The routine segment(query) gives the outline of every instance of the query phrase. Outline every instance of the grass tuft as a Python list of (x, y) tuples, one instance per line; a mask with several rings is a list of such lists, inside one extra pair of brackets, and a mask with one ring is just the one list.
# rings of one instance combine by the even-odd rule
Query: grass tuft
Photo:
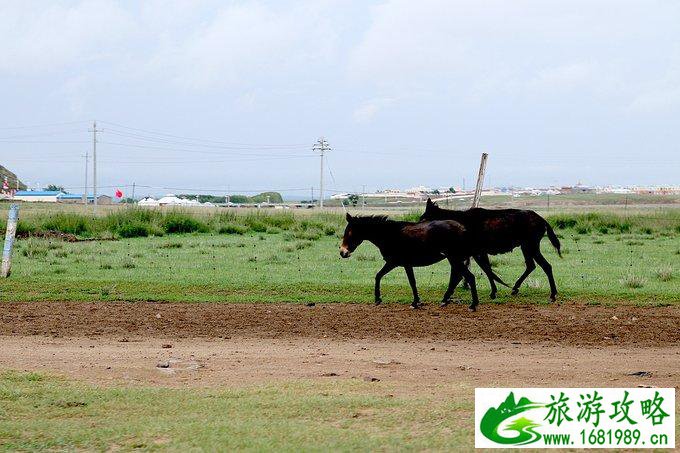
[(625, 286), (632, 289), (638, 289), (643, 287), (647, 283), (646, 279), (640, 276), (632, 274), (630, 274), (621, 279), (621, 283)]
[(665, 268), (658, 269), (656, 272), (656, 276), (660, 281), (665, 282), (672, 280), (673, 276), (673, 271), (671, 267), (663, 267)]

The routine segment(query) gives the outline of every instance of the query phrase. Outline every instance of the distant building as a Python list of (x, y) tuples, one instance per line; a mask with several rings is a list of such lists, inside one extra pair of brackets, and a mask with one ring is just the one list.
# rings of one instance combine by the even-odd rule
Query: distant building
[(113, 199), (111, 196), (107, 195), (100, 195), (97, 197), (97, 201), (98, 205), (108, 205), (113, 204)]
[[(83, 194), (69, 194), (59, 191), (17, 191), (14, 195), (13, 200), (28, 202), (67, 203), (74, 204), (82, 203), (83, 198)], [(112, 204), (113, 198), (107, 195), (98, 195), (97, 200), (98, 204), (105, 205)], [(88, 196), (88, 203), (92, 204), (94, 201), (94, 196)]]
[[(83, 194), (69, 194), (63, 193), (57, 197), (57, 201), (61, 203), (78, 204), (83, 202)], [(88, 196), (88, 203), (93, 203), (95, 197), (91, 196)]]
[(560, 188), (560, 192), (564, 194), (583, 194), (596, 193), (596, 189), (592, 187), (587, 186), (580, 184), (576, 184), (578, 185), (565, 187)]
[(60, 191), (22, 191), (24, 190), (15, 192), (14, 196), (14, 200), (28, 202), (48, 202), (57, 203), (59, 195), (66, 195)]

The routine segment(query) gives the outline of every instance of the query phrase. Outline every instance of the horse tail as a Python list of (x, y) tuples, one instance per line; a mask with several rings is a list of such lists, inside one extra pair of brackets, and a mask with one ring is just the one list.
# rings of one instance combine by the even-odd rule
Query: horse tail
[(491, 275), (494, 281), (495, 281), (509, 288), (510, 286), (506, 283), (496, 274), (491, 269)]
[(556, 250), (560, 258), (562, 257), (560, 248), (561, 246), (559, 240), (550, 224), (544, 219), (545, 224), (547, 233), (547, 235), (551, 243)]

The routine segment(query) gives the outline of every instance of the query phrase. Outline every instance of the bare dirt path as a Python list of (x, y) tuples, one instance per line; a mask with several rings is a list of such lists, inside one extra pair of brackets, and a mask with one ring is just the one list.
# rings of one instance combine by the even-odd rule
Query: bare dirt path
[(393, 339), (484, 340), (497, 340), (589, 346), (659, 346), (680, 344), (680, 306), (642, 307), (626, 305), (611, 307), (570, 304), (544, 306), (515, 304), (483, 305), (476, 313), (469, 313), (465, 305), (453, 305), (443, 309), (430, 305), (418, 311), (402, 305), (324, 304), (311, 307), (299, 304), (257, 304), (110, 302), (2, 302), (0, 306), (0, 335), (40, 335), (60, 337), (119, 336), (139, 336), (145, 338), (219, 338), (236, 337), (249, 338)]
[[(396, 393), (456, 393), (465, 388), (484, 386), (634, 386), (642, 385), (672, 387), (680, 385), (680, 346), (641, 348), (612, 347), (599, 349), (568, 346), (514, 344), (503, 341), (475, 342), (429, 340), (416, 342), (391, 340), (344, 341), (317, 339), (159, 339), (121, 342), (109, 337), (86, 338), (59, 338), (0, 336), (0, 369), (54, 372), (101, 385), (121, 384), (173, 386), (237, 386), (293, 379), (378, 379), (385, 384), (394, 384)], [(631, 374), (641, 371), (648, 372), (648, 376), (639, 377)]]

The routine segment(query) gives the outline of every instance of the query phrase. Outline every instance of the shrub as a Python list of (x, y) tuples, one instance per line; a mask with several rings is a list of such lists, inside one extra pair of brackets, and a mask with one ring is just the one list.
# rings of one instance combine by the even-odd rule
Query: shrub
[(577, 223), (577, 219), (570, 217), (557, 217), (552, 219), (552, 224), (554, 228), (561, 229), (565, 229), (574, 228)]
[(122, 238), (146, 237), (151, 234), (150, 227), (148, 224), (144, 224), (140, 222), (136, 221), (134, 222), (126, 223), (121, 225), (117, 227), (116, 231), (113, 232)]
[(177, 212), (170, 212), (162, 219), (162, 226), (166, 233), (172, 234), (177, 233), (207, 232), (208, 228), (206, 224), (186, 214)]
[(220, 226), (218, 230), (218, 234), (234, 234), (241, 235), (245, 234), (248, 230), (248, 228), (244, 226), (232, 223), (228, 223)]
[(60, 232), (77, 235), (84, 235), (90, 232), (90, 229), (86, 217), (77, 214), (67, 213), (58, 213), (53, 215), (42, 223), (42, 228), (43, 230)]
[(254, 232), (258, 233), (262, 233), (267, 231), (267, 225), (263, 223), (256, 220), (254, 220), (248, 222), (249, 228)]
[(578, 225), (575, 230), (577, 234), (581, 234), (582, 235), (587, 234), (591, 232), (591, 230), (590, 226), (586, 225)]

